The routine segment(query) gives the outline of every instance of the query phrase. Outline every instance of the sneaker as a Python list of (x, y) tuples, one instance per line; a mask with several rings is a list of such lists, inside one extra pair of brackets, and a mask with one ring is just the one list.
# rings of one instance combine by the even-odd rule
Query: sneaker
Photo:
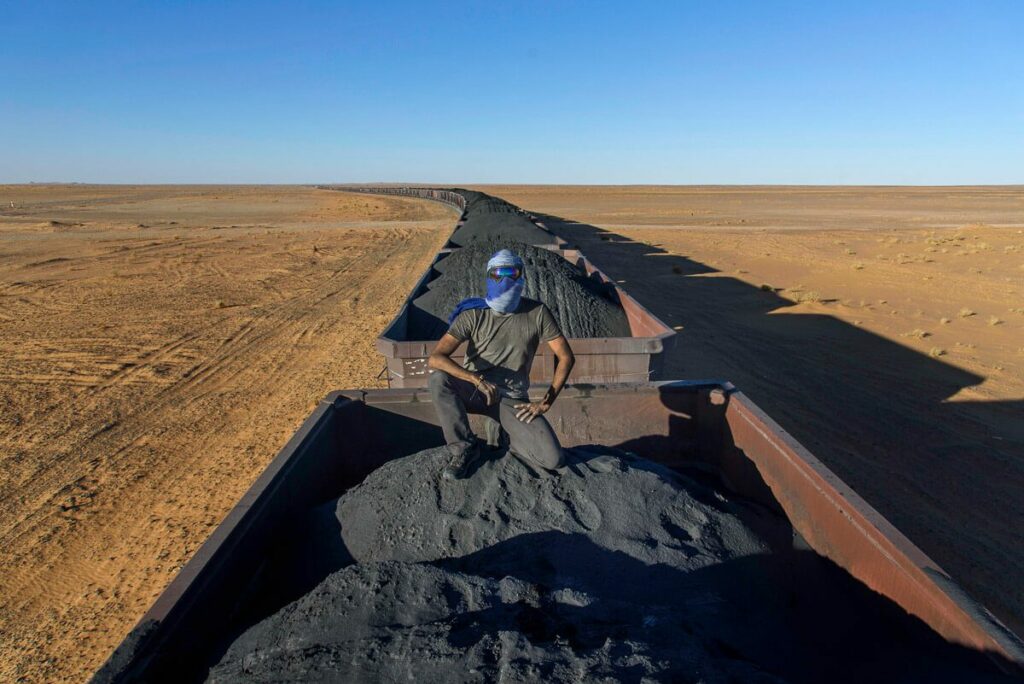
[(452, 456), (449, 462), (442, 471), (442, 477), (447, 480), (451, 480), (460, 479), (464, 477), (468, 469), (477, 458), (479, 451), (479, 445), (476, 443), (465, 449), (459, 454)]

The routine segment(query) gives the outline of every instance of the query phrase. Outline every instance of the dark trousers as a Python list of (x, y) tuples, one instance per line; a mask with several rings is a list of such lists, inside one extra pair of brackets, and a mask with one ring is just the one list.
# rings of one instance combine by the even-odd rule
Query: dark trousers
[(564, 458), (560, 444), (545, 416), (539, 416), (527, 424), (516, 417), (515, 405), (527, 401), (502, 398), (495, 404), (487, 406), (485, 395), (470, 383), (453, 377), (442, 371), (434, 371), (429, 378), (429, 387), (449, 451), (454, 455), (459, 454), (473, 445), (475, 438), (468, 420), (468, 413), (486, 415), (499, 422), (509, 436), (510, 450), (517, 454), (546, 469), (552, 470), (563, 466)]

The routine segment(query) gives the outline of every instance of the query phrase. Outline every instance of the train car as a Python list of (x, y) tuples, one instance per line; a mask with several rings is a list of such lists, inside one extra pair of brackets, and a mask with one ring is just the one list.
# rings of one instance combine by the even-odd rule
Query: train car
[[(702, 473), (730, 496), (742, 497), (782, 516), (793, 529), (793, 546), (838, 567), (872, 597), (895, 605), (936, 638), (933, 643), (977, 655), (986, 663), (968, 682), (1021, 674), (1024, 652), (1021, 640), (957, 586), (953, 579), (731, 384), (712, 380), (609, 385), (577, 385), (566, 389), (548, 415), (566, 447), (581, 444), (613, 444), (676, 470)], [(428, 392), (416, 389), (338, 391), (327, 396), (162, 594), (94, 678), (93, 682), (201, 681), (235, 635), (311, 589), (278, 568), (286, 567), (308, 511), (352, 488), (385, 463), (443, 443)], [(845, 623), (846, 615), (830, 613), (817, 616), (820, 630)], [(799, 597), (803, 587), (782, 575), (777, 591)], [(880, 626), (860, 623), (855, 628), (868, 631)], [(817, 649), (800, 657), (822, 658)]]

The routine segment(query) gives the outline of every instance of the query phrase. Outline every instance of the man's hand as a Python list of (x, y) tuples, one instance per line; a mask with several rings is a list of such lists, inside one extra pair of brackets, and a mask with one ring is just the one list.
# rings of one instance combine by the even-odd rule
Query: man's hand
[(497, 386), (479, 377), (475, 383), (477, 389), (484, 395), (486, 403), (489, 406), (494, 404), (498, 401), (499, 393)]
[(531, 423), (534, 418), (543, 414), (549, 410), (550, 404), (543, 401), (519, 404), (517, 404), (513, 407), (516, 409), (516, 417), (521, 421), (527, 423)]

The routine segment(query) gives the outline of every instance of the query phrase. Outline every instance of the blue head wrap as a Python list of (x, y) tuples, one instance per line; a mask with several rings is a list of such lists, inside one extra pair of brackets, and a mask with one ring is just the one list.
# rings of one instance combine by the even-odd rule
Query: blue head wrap
[[(525, 284), (525, 279), (522, 275), (517, 279), (505, 277), (496, 282), (488, 276), (487, 283), (487, 295), (485, 299), (487, 306), (500, 313), (511, 313), (517, 311)], [(521, 258), (509, 250), (503, 249), (493, 255), (488, 262), (487, 267), (488, 272), (493, 268), (505, 266), (517, 267), (522, 271), (524, 264)]]
[[(466, 310), (491, 308), (502, 313), (514, 312), (518, 307), (525, 284), (525, 278), (521, 277), (516, 280), (504, 277), (499, 283), (487, 278), (487, 298), (481, 298), (477, 297), (465, 299), (458, 303), (448, 318), (448, 325), (452, 324), (459, 314)], [(488, 263), (487, 270), (499, 266), (518, 266), (521, 270), (524, 266), (522, 259), (509, 250), (501, 250), (492, 256)]]

